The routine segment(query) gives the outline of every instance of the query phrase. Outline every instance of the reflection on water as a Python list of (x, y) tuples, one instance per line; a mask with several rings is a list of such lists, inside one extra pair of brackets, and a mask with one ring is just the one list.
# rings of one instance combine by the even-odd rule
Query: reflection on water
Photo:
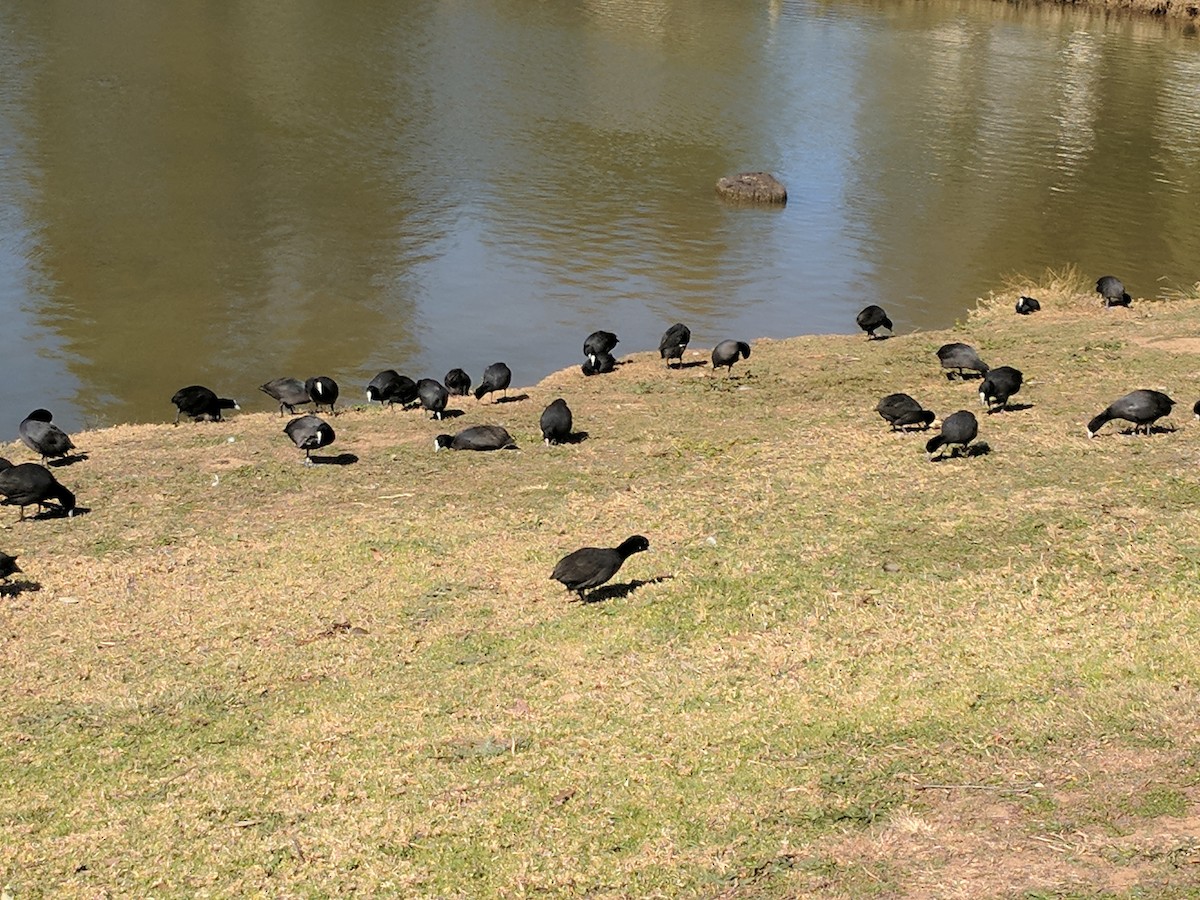
[[(1198, 41), (1168, 23), (976, 2), (694, 4), (680, 0), (422, 0), (344, 4), (69, 3), (64, 0), (17, 0), (0, 8), (0, 306), (4, 311), (0, 437), (35, 406), (50, 406), (64, 426), (171, 419), (170, 394), (196, 381), (266, 410), (255, 386), (280, 375), (332, 374), (353, 399), (377, 370), (393, 366), (416, 378), (507, 359), (522, 385), (579, 360), (582, 337), (598, 327), (618, 331), (623, 351), (652, 348), (668, 323), (689, 322), (697, 347), (724, 339), (854, 329), (853, 314), (870, 301), (886, 304), (899, 329), (946, 326), (1003, 277), (1076, 263), (1085, 273), (1116, 272), (1140, 296), (1200, 279), (1200, 109)], [(774, 170), (790, 188), (784, 210), (733, 209), (714, 198), (716, 178), (753, 167)]]

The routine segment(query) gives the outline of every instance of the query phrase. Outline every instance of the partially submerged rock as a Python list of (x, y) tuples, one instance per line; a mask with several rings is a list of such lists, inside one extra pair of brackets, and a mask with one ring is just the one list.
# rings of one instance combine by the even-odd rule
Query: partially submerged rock
[(721, 178), (716, 185), (716, 192), (727, 200), (751, 203), (785, 204), (787, 199), (787, 190), (771, 173), (761, 172), (752, 172)]

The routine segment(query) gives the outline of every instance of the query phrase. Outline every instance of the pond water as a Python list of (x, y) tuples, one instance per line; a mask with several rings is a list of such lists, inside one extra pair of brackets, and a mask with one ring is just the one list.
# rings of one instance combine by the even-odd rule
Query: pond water
[[(854, 314), (869, 302), (886, 306), (900, 331), (946, 326), (1005, 280), (1075, 264), (1087, 277), (1117, 273), (1136, 297), (1200, 281), (1200, 42), (1191, 28), (1161, 21), (986, 2), (720, 2), (713, 0), (381, 0), (342, 3), (13, 0), (0, 8), (0, 367), (0, 434), (10, 438), (29, 409), (46, 405), (66, 428), (174, 418), (168, 399), (179, 386), (202, 382), (252, 408), (273, 408), (256, 386), (277, 376), (331, 374), (356, 401), (373, 373), (391, 366), (415, 378), (507, 360), (519, 385), (581, 361), (581, 340), (597, 327), (618, 332), (621, 352), (652, 348), (671, 322), (689, 323), (695, 347), (733, 338), (855, 331)], [(745, 209), (722, 204), (712, 189), (718, 177), (758, 168), (776, 173), (791, 195), (784, 209)]]

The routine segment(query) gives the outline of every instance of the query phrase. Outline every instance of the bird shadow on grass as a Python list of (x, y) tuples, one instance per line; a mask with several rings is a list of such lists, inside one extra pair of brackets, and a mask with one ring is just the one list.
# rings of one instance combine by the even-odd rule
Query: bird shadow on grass
[(589, 433), (585, 431), (572, 432), (572, 433), (558, 443), (574, 445), (582, 443), (589, 438)]
[(955, 371), (946, 373), (947, 380), (952, 382), (957, 381), (982, 380), (985, 374), (975, 371), (959, 373)]
[[(1148, 434), (1169, 434), (1174, 433), (1178, 430), (1176, 426), (1160, 425), (1154, 425), (1149, 428)], [(1147, 436), (1147, 432), (1140, 431), (1140, 427), (1121, 430), (1119, 433), (1124, 436)]]
[(524, 393), (523, 394), (502, 397), (494, 401), (495, 404), (518, 402), (524, 401), (529, 399), (529, 395)]
[(442, 411), (441, 415), (441, 419), (453, 419), (465, 415), (464, 411), (460, 409), (447, 409)]
[(336, 456), (310, 456), (313, 465), (329, 465), (344, 466), (351, 465), (360, 461), (356, 454), (349, 453), (342, 453)]
[(25, 515), (24, 520), (29, 521), (38, 521), (82, 516), (91, 512), (90, 508), (76, 506), (70, 513), (58, 506), (49, 506), (32, 515)]
[(85, 461), (90, 458), (86, 452), (80, 452), (73, 454), (57, 459), (58, 460), (47, 461), (47, 466), (52, 467), (63, 467), (71, 465), (78, 462)]
[(991, 449), (987, 442), (981, 441), (970, 445), (965, 451), (959, 451), (952, 454), (945, 454), (932, 458), (930, 461), (936, 464), (946, 462), (958, 458), (971, 458), (983, 456), (990, 454)]
[(688, 369), (698, 367), (704, 367), (710, 364), (704, 360), (693, 360), (695, 361), (681, 362), (677, 365), (668, 366), (671, 370)]
[(661, 575), (645, 580), (635, 580), (625, 583), (607, 585), (593, 590), (582, 598), (582, 604), (589, 605), (600, 603), (614, 599), (625, 598), (638, 589), (646, 585), (657, 584), (672, 579), (673, 575)]
[(1011, 403), (1004, 407), (997, 407), (988, 409), (987, 414), (992, 415), (1003, 412), (1017, 412), (1027, 410), (1033, 408), (1033, 403)]
[(28, 580), (13, 580), (4, 583), (0, 583), (0, 596), (5, 596), (14, 597), (25, 592), (35, 592), (39, 591), (43, 588), (39, 583)]
[(868, 341), (885, 341), (890, 339), (895, 336), (891, 334), (885, 335), (876, 335), (868, 337)]

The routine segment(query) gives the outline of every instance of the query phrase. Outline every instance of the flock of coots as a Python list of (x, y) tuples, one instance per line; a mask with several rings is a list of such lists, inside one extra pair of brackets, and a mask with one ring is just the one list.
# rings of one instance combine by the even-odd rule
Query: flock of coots
[[(462, 368), (454, 368), (440, 382), (427, 377), (416, 381), (391, 369), (379, 372), (366, 386), (367, 402), (421, 409), (442, 420), (450, 397), (471, 394), (472, 380)], [(52, 502), (58, 515), (72, 515), (76, 508), (76, 497), (41, 463), (14, 464), (0, 457), (0, 503), (18, 506), (23, 521), (27, 507), (36, 505), (41, 513)], [(1010, 409), (1009, 400), (1021, 390), (1024, 375), (1012, 366), (991, 367), (966, 343), (954, 342), (938, 348), (937, 357), (948, 378), (980, 377), (979, 400), (990, 414)], [(615, 548), (584, 547), (561, 558), (550, 576), (580, 597), (611, 579), (630, 555), (649, 549), (646, 537), (636, 534)], [(332, 378), (317, 375), (304, 381), (286, 376), (265, 383), (259, 388), (279, 404), (280, 416), (310, 403), (318, 413), (324, 405), (334, 417), (340, 388)], [(1089, 438), (1110, 420), (1124, 420), (1148, 434), (1153, 423), (1170, 413), (1174, 400), (1156, 390), (1137, 390), (1116, 400), (1087, 424)], [(70, 437), (53, 424), (51, 412), (37, 408), (19, 426), (19, 439), (45, 463), (51, 460), (67, 461), (76, 448)], [(925, 444), (932, 460), (946, 453), (969, 455), (980, 426), (972, 412), (962, 409), (944, 418), (939, 432)], [(236, 402), (198, 384), (178, 390), (170, 400), (177, 407), (176, 426), (182, 416), (196, 421), (221, 421), (223, 411), (240, 409)], [(438, 434), (434, 449), (492, 451), (518, 448), (508, 431), (499, 425), (475, 425), (453, 435)], [(937, 417), (906, 393), (892, 393), (882, 398), (875, 409), (894, 431), (926, 430)], [(312, 466), (312, 452), (332, 445), (336, 436), (331, 424), (310, 412), (290, 420), (283, 430)], [(596, 330), (584, 340), (582, 372), (586, 377), (613, 371), (617, 364), (612, 352), (619, 342), (616, 333)], [(542, 413), (538, 424), (548, 447), (570, 442), (575, 437), (573, 415), (564, 398), (556, 398)], [(477, 402), (492, 394), (494, 403), (506, 399), (513, 373), (504, 362), (488, 365), (473, 393)], [(658, 349), (668, 368), (679, 367), (692, 335), (686, 324), (678, 323), (665, 330)], [(711, 358), (714, 371), (724, 366), (727, 378), (738, 361), (751, 357), (751, 346), (743, 341), (726, 340), (715, 345)], [(882, 339), (879, 329), (893, 330), (893, 323), (882, 306), (869, 305), (855, 319), (870, 341)], [(1105, 307), (1131, 305), (1131, 298), (1118, 278), (1104, 275), (1095, 285)], [(20, 571), (15, 558), (0, 552), (0, 581)], [(1016, 305), (1017, 314), (1028, 315), (1041, 310), (1038, 300), (1022, 295)], [(1193, 410), (1200, 419), (1200, 400)]]

